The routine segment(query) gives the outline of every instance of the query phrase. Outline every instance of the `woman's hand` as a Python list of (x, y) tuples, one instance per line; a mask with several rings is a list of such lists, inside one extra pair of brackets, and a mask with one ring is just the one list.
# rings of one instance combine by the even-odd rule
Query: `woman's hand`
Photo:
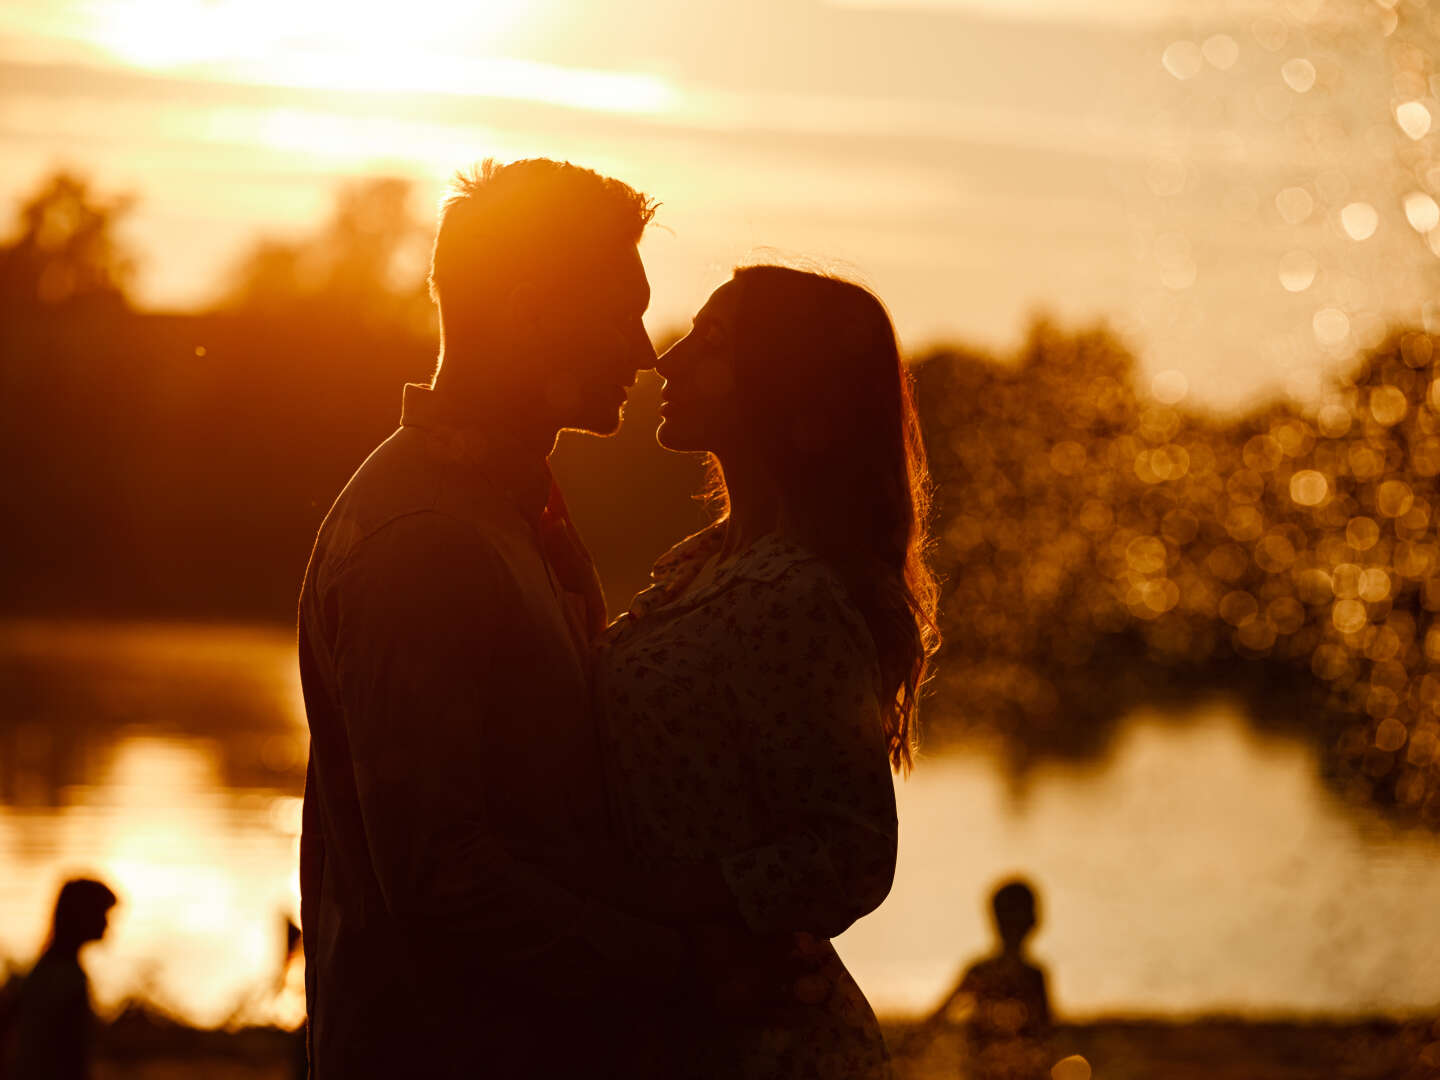
[(797, 1006), (815, 1006), (826, 1000), (834, 988), (834, 977), (824, 969), (832, 954), (825, 941), (804, 933), (758, 935), (741, 928), (706, 923), (695, 931), (695, 952), (702, 981), (710, 987), (712, 1004), (718, 1011), (733, 1016), (761, 1016)]

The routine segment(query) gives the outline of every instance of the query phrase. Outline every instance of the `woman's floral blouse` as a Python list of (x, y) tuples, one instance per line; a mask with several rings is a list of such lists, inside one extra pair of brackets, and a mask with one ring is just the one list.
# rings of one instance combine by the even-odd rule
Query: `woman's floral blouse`
[(888, 1059), (873, 1012), (827, 940), (882, 903), (892, 883), (897, 839), (895, 800), (879, 712), (879, 673), (872, 639), (840, 581), (818, 557), (773, 533), (720, 565), (708, 582), (686, 589), (723, 542), (724, 526), (714, 526), (679, 544), (655, 564), (652, 584), (601, 637), (595, 660), (596, 684), (610, 764), (631, 844), (640, 859), (718, 859), (743, 918), (756, 935), (797, 943), (789, 951), (810, 969), (775, 1005), (735, 1022), (720, 1042), (739, 1059), (716, 1067), (719, 1075), (757, 1078), (888, 1076)]

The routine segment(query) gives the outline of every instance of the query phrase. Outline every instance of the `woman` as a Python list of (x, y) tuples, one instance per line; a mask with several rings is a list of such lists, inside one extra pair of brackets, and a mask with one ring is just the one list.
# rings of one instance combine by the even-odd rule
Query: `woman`
[(893, 878), (897, 830), (891, 770), (909, 766), (916, 698), (934, 642), (935, 585), (923, 557), (927, 482), (912, 399), (889, 317), (874, 295), (848, 282), (773, 265), (739, 269), (696, 316), (693, 330), (658, 361), (665, 383), (658, 440), (671, 451), (709, 451), (723, 516), (656, 562), (653, 583), (601, 637), (595, 658), (596, 689), (622, 813), (636, 859), (648, 868), (627, 905), (677, 924), (703, 928), (712, 946), (707, 1007), (681, 1040), (694, 1038), (690, 1068), (741, 1077), (874, 1077), (888, 1074), (888, 1058), (874, 1014), (827, 940), (882, 903)]

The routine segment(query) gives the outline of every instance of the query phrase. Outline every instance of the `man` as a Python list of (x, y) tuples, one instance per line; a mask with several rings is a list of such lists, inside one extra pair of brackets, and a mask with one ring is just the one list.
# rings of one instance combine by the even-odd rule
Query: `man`
[(340, 495), (320, 530), (300, 599), (299, 659), (311, 739), (300, 859), (312, 1075), (322, 1080), (409, 1076), (602, 1076), (623, 1071), (611, 1050), (622, 975), (664, 970), (669, 938), (553, 885), (523, 859), (561, 850), (604, 854), (611, 842), (598, 742), (588, 709), (586, 641), (605, 621), (594, 567), (574, 532), (546, 463), (560, 429), (613, 433), (635, 372), (653, 366), (654, 353), (642, 323), (650, 289), (636, 248), (654, 204), (621, 182), (569, 164), (539, 159), (484, 166), (460, 179), (441, 211), (430, 282), (441, 317), (441, 360), (431, 386), (406, 385), (401, 428), (370, 455)]
[(80, 1080), (91, 1075), (94, 1016), (90, 999), (88, 978), (78, 958), (82, 946), (102, 939), (107, 930), (109, 913), (118, 901), (113, 891), (102, 882), (81, 877), (63, 883), (54, 910), (51, 935), (46, 948), (21, 986), (15, 1014), (16, 1043), (13, 1075), (18, 1080)]

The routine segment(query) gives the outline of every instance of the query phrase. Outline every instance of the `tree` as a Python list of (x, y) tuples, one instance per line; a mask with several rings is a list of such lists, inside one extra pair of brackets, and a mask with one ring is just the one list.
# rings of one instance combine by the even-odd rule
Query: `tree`
[(98, 198), (82, 176), (63, 170), (50, 175), (21, 206), (18, 213), (18, 237), (0, 249), (0, 295), (11, 310), (85, 303), (122, 309), (128, 306), (127, 293), (136, 271), (136, 258), (117, 237), (117, 224), (134, 205), (133, 197)]
[(414, 328), (428, 326), (433, 314), (424, 286), (428, 231), (411, 211), (412, 183), (396, 176), (361, 179), (340, 188), (330, 219), (313, 235), (292, 241), (264, 238), (256, 244), (236, 268), (228, 303), (232, 308), (300, 318), (307, 309), (343, 310), (362, 321)]

